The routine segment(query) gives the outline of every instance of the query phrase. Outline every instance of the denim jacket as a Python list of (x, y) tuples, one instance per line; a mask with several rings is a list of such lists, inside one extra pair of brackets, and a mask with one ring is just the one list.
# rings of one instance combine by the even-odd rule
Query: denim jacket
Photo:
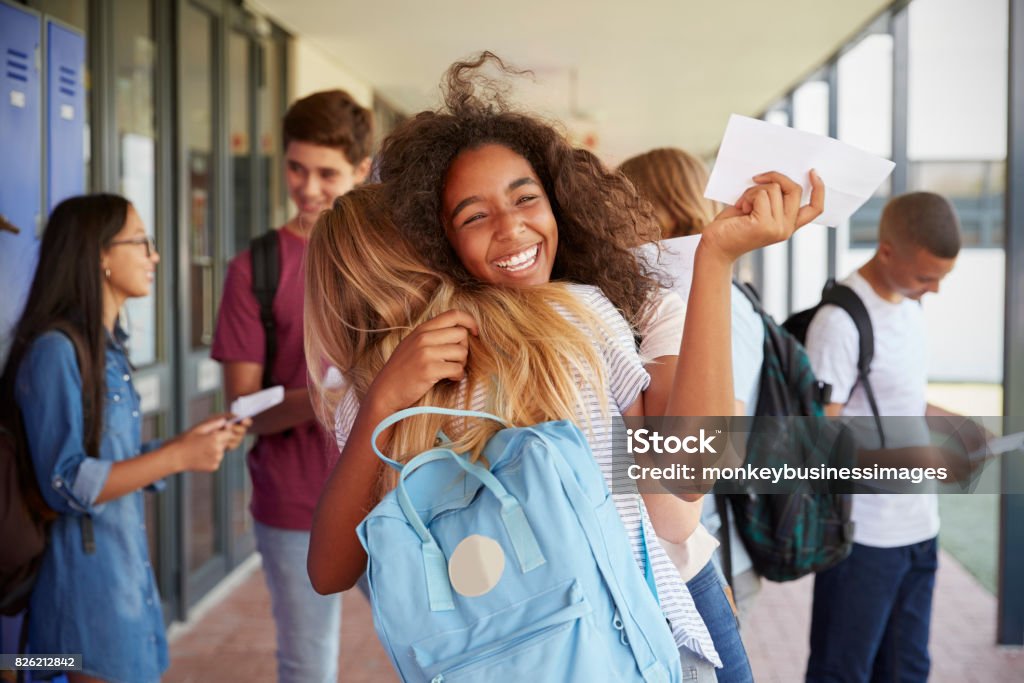
[[(33, 341), (18, 370), (15, 396), (21, 411), (36, 476), (46, 503), (60, 514), (50, 529), (49, 541), (29, 607), (29, 649), (40, 654), (82, 654), (83, 673), (115, 682), (158, 681), (168, 662), (161, 605), (149, 560), (142, 491), (137, 491), (99, 505), (95, 503), (115, 462), (128, 460), (159, 445), (141, 443), (140, 401), (131, 381), (131, 368), (122, 346), (126, 336), (119, 328), (108, 338), (105, 354), (105, 381), (104, 422), (98, 459), (85, 454), (83, 443), (82, 381), (73, 344), (61, 332), (49, 332)], [(96, 550), (88, 555), (83, 548), (81, 515), (91, 515)]]

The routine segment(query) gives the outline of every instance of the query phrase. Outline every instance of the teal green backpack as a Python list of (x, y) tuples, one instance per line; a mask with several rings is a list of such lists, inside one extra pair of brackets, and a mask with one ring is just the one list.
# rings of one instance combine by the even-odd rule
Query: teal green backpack
[[(852, 465), (856, 447), (852, 437), (842, 425), (824, 418), (824, 404), (829, 402), (830, 386), (817, 380), (802, 344), (762, 309), (756, 294), (747, 285), (736, 283), (762, 317), (765, 330), (764, 355), (757, 406), (747, 443), (747, 462), (757, 467), (808, 467), (825, 463), (840, 467)], [(789, 492), (767, 494), (753, 489), (715, 496), (724, 525), (729, 525), (725, 505), (732, 509), (733, 522), (757, 572), (772, 581), (789, 581), (833, 566), (849, 555), (853, 542), (853, 523), (850, 518), (851, 495), (818, 482), (803, 482), (793, 485)], [(726, 575), (731, 580), (730, 552), (726, 541), (722, 551)]]

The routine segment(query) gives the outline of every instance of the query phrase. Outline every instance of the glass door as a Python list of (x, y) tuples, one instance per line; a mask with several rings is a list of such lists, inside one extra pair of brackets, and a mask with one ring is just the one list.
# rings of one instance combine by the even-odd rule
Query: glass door
[[(177, 290), (178, 404), (186, 427), (224, 408), (220, 365), (209, 357), (226, 267), (231, 258), (247, 248), (250, 240), (271, 227), (270, 216), (281, 206), (280, 147), (278, 134), (284, 89), (283, 76), (284, 34), (226, 0), (181, 0), (178, 9), (178, 228)], [(181, 477), (179, 523), (184, 610), (255, 550), (250, 506), (251, 486), (244, 455), (247, 445), (227, 455), (217, 474), (190, 473)]]
[[(158, 40), (158, 26), (167, 27), (170, 16), (152, 3), (133, 0), (107, 0), (100, 26), (109, 55), (103, 62), (111, 71), (95, 74), (105, 95), (100, 102), (106, 113), (97, 119), (105, 121), (97, 148), (100, 173), (104, 183), (130, 200), (155, 240), (162, 258), (150, 296), (126, 302), (123, 323), (130, 336), (129, 356), (136, 369), (133, 381), (140, 395), (144, 440), (172, 437), (175, 416), (172, 342), (168, 317), (175, 285), (171, 193), (167, 177), (171, 170), (169, 146), (171, 116), (161, 109), (169, 99), (160, 85), (171, 71), (165, 61), (168, 43)], [(144, 500), (150, 555), (167, 622), (177, 616), (178, 587), (175, 581), (177, 527), (175, 523), (176, 481), (170, 480), (162, 493), (147, 493)]]
[[(229, 258), (247, 249), (251, 238), (263, 232), (264, 227), (259, 210), (258, 178), (260, 170), (254, 153), (258, 142), (255, 132), (255, 90), (257, 81), (258, 45), (246, 30), (243, 14), (233, 10), (227, 37), (227, 106), (230, 194), (227, 199), (230, 226), (225, 235), (225, 269)], [(223, 468), (227, 477), (227, 497), (230, 522), (228, 537), (229, 558), (233, 567), (254, 550), (253, 522), (249, 511), (251, 484), (244, 454), (253, 443), (248, 438), (241, 448), (227, 459)]]
[[(179, 249), (176, 324), (179, 353), (178, 375), (180, 415), (184, 416), (183, 428), (193, 425), (222, 408), (220, 366), (209, 357), (222, 276), (220, 238), (224, 225), (222, 200), (227, 186), (223, 181), (223, 125), (221, 118), (223, 110), (221, 72), (222, 58), (221, 19), (215, 7), (205, 3), (185, 1), (179, 5), (178, 24), (179, 59), (178, 98)], [(186, 610), (227, 573), (226, 540), (225, 469), (214, 473), (187, 473), (183, 476), (179, 517), (181, 523), (182, 591)]]
[[(231, 258), (247, 249), (251, 239), (282, 223), (285, 210), (283, 189), (280, 127), (284, 109), (285, 35), (280, 30), (255, 17), (244, 9), (233, 6), (226, 10), (224, 92), (226, 96), (226, 156), (229, 193), (225, 198), (226, 229), (221, 235), (222, 254), (221, 265), (225, 268)], [(228, 521), (227, 546), (230, 567), (234, 567), (254, 551), (253, 522), (249, 510), (252, 492), (251, 482), (243, 453), (251, 446), (251, 442), (228, 457), (223, 467)]]

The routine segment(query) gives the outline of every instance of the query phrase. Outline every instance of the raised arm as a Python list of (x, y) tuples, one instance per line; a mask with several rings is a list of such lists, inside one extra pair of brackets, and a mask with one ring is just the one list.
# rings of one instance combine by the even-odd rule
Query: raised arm
[(745, 253), (790, 238), (795, 231), (821, 214), (824, 208), (825, 187), (813, 170), (810, 174), (812, 191), (809, 205), (801, 206), (802, 187), (780, 173), (767, 173), (754, 177), (756, 185), (747, 190), (734, 207), (728, 208), (704, 229), (695, 256), (692, 282), (687, 309), (684, 335), (680, 348), (678, 364), (666, 411), (666, 415), (689, 416), (730, 416), (734, 408), (733, 380), (731, 350), (731, 284), (733, 263)]
[[(350, 589), (365, 570), (367, 557), (356, 533), (357, 527), (378, 501), (375, 494), (383, 463), (375, 456), (370, 445), (371, 433), (378, 423), (394, 411), (369, 398), (361, 407), (355, 419), (340, 457), (321, 493), (314, 517), (307, 560), (307, 570), (314, 589), (321, 594), (330, 594)], [(385, 449), (389, 437), (387, 433), (382, 435), (378, 445)]]

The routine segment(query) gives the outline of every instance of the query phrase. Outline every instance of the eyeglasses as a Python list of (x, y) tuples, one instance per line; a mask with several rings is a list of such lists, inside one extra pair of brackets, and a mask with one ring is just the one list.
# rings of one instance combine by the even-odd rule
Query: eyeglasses
[(143, 236), (130, 239), (120, 240), (116, 240), (109, 243), (110, 246), (123, 245), (145, 245), (146, 257), (149, 258), (157, 251), (155, 240), (150, 236)]

